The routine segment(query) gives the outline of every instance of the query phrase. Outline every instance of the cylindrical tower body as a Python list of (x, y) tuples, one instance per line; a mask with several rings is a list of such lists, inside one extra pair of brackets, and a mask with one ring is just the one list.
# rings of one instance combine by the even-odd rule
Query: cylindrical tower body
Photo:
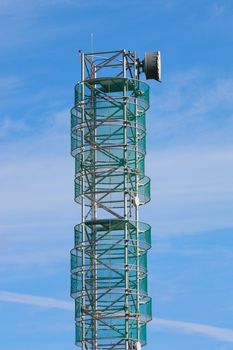
[(151, 300), (147, 292), (147, 252), (151, 245), (151, 230), (149, 225), (139, 221), (139, 207), (150, 200), (150, 179), (144, 175), (146, 129), (145, 124), (145, 113), (149, 106), (149, 86), (139, 80), (138, 61), (136, 53), (121, 51), (82, 54), (82, 78), (75, 88), (75, 105), (71, 111), (71, 152), (75, 160), (75, 201), (81, 205), (82, 216), (81, 223), (75, 226), (75, 245), (71, 252), (71, 294), (75, 301), (76, 344), (87, 350), (129, 350), (138, 348), (146, 344), (146, 323), (151, 320)]

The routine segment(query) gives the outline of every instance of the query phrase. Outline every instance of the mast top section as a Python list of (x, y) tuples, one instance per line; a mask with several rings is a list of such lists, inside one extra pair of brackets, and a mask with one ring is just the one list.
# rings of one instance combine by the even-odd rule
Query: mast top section
[(146, 79), (151, 79), (161, 81), (161, 63), (160, 52), (146, 52), (145, 55), (144, 60), (140, 60), (135, 51), (128, 51), (124, 49), (123, 50), (109, 51), (99, 52), (83, 53), (80, 49), (79, 53), (80, 53), (82, 62), (81, 66), (81, 80), (94, 79), (98, 77), (118, 77), (129, 78), (139, 80), (141, 72), (144, 72)]

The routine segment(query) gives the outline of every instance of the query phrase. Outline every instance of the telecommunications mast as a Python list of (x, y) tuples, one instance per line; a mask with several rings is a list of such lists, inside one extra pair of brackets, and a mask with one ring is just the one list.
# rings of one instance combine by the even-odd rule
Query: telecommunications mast
[(149, 86), (140, 80), (140, 72), (144, 72), (147, 79), (161, 80), (160, 67), (160, 52), (145, 53), (145, 59), (141, 62), (134, 51), (118, 50), (119, 51), (81, 53), (81, 80), (75, 87), (75, 104), (71, 111), (71, 153), (75, 160), (75, 201), (81, 205), (81, 223), (75, 226), (75, 244), (71, 252), (71, 295), (75, 300), (76, 344), (84, 350), (140, 350), (146, 343), (146, 323), (151, 320), (151, 300), (147, 291), (147, 252), (151, 245), (151, 226), (139, 220), (139, 207), (150, 201), (150, 180), (144, 173), (145, 166), (146, 142), (145, 113), (149, 107)]

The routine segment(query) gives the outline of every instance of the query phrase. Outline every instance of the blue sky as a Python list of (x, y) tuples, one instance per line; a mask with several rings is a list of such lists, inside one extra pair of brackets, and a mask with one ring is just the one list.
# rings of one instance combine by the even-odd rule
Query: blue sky
[(151, 82), (151, 108), (147, 115), (148, 137), (147, 173), (152, 179), (153, 201), (141, 211), (141, 220), (151, 223), (153, 230), (153, 247), (149, 257), (150, 280), (149, 290), (152, 297), (154, 318), (149, 327), (147, 350), (187, 350), (233, 350), (233, 134), (233, 36), (233, 4), (231, 0), (214, 1), (152, 0), (145, 1), (67, 0), (0, 0), (0, 181), (1, 208), (0, 213), (0, 311), (0, 343), (3, 350), (61, 350), (74, 349), (74, 327), (72, 302), (69, 296), (69, 251), (73, 245), (73, 226), (80, 221), (79, 206), (73, 203), (73, 183), (74, 163), (69, 153), (69, 110), (73, 103), (73, 86), (79, 78), (78, 49), (90, 51), (90, 33), (94, 33), (94, 50), (135, 49), (142, 58), (145, 51), (162, 50), (162, 84)]

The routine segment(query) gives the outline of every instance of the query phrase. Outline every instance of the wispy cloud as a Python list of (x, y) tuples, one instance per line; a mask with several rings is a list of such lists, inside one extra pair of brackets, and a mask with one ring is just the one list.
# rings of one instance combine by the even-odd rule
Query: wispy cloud
[[(156, 221), (158, 233), (187, 233), (227, 227), (231, 227), (233, 223), (232, 215), (230, 213), (232, 206), (233, 191), (231, 175), (233, 171), (233, 147), (230, 143), (225, 145), (225, 139), (221, 138), (221, 143), (216, 147), (204, 143), (196, 144), (191, 137), (190, 145), (185, 148), (174, 141), (174, 146), (155, 149), (156, 144), (150, 144), (150, 150), (147, 157), (147, 174), (152, 177), (153, 208), (147, 208), (145, 214), (145, 220), (151, 220), (151, 210), (153, 210), (153, 217)], [(1, 190), (1, 198), (5, 202), (0, 215), (6, 218), (1, 224), (13, 223), (10, 214), (13, 210), (15, 217), (26, 211), (31, 214), (41, 217), (46, 213), (47, 217), (53, 212), (65, 219), (74, 206), (72, 201), (73, 191), (73, 162), (69, 154), (69, 132), (68, 111), (61, 110), (51, 116), (44, 130), (35, 128), (33, 135), (4, 146), (4, 159), (1, 163), (0, 177), (2, 185)], [(173, 126), (172, 118), (167, 110), (172, 133), (176, 133), (176, 128), (183, 127), (182, 122), (175, 121)], [(231, 96), (229, 85), (222, 95), (230, 107)], [(206, 130), (205, 140), (211, 136), (213, 130)], [(203, 102), (198, 102), (198, 109), (202, 109)], [(225, 134), (229, 135), (232, 132), (230, 126)], [(154, 133), (150, 126), (148, 136)], [(192, 75), (186, 77), (187, 81), (192, 80)], [(17, 182), (14, 180), (17, 173)], [(221, 202), (221, 210), (218, 209)], [(76, 206), (76, 212), (80, 208)], [(14, 152), (17, 147), (17, 154)]]
[(159, 150), (149, 153), (148, 158), (147, 174), (151, 176), (153, 205), (149, 206), (143, 215), (146, 220), (151, 220), (153, 210), (153, 217), (157, 226), (157, 234), (185, 234), (232, 227), (233, 223), (232, 213), (233, 197), (232, 177), (233, 169), (233, 147), (209, 147), (201, 145), (189, 147), (176, 147), (165, 150)]
[(13, 90), (18, 87), (21, 83), (22, 82), (20, 77), (16, 76), (0, 76), (0, 92), (1, 96), (4, 96), (10, 92), (12, 93), (12, 89)]
[(73, 304), (74, 303), (63, 300), (45, 297), (32, 295), (15, 293), (10, 292), (6, 291), (0, 291), (0, 301), (6, 302), (17, 303), (25, 304), (42, 307), (49, 308), (54, 308), (64, 310), (73, 310), (74, 308)]
[(221, 1), (221, 3), (216, 1), (215, 1), (209, 6), (208, 11), (209, 9), (209, 15), (210, 19), (214, 20), (215, 19), (221, 17), (226, 14), (229, 9), (228, 5), (228, 1)]
[(232, 143), (233, 119), (233, 79), (217, 79), (213, 80), (209, 76), (207, 71), (196, 70), (179, 73), (169, 77), (166, 82), (166, 87), (163, 86), (154, 99), (153, 107), (148, 114), (148, 124), (153, 117), (153, 124), (151, 121), (148, 136), (150, 141), (150, 135), (153, 135), (153, 140), (157, 140), (157, 145), (164, 147), (168, 147), (172, 145), (179, 145), (190, 144), (195, 145), (216, 144), (220, 145), (228, 143)]
[[(157, 318), (153, 321), (153, 325), (173, 331), (187, 332), (197, 334), (214, 338), (222, 341), (229, 342), (233, 342), (233, 329), (222, 328), (218, 327), (210, 326), (210, 325), (179, 321)], [(4, 302), (17, 303), (47, 308), (52, 308), (69, 311), (74, 310), (74, 306), (72, 302), (67, 301), (60, 299), (51, 298), (33, 295), (14, 293), (6, 291), (0, 291), (0, 301)]]
[(7, 136), (11, 137), (12, 136), (15, 134), (22, 133), (29, 131), (30, 129), (29, 124), (28, 126), (24, 120), (15, 120), (7, 116), (5, 118), (4, 116), (0, 122), (0, 139), (3, 138), (5, 138)]
[(231, 329), (216, 327), (208, 325), (195, 323), (178, 321), (162, 319), (158, 318), (153, 321), (153, 322), (156, 326), (160, 326), (169, 330), (174, 331), (186, 332), (191, 333), (198, 334), (221, 340), (222, 341), (229, 342), (233, 342), (233, 329)]
[(147, 122), (149, 126), (147, 134), (149, 151), (146, 162), (147, 166), (147, 174), (151, 176), (153, 205), (145, 211), (145, 220), (151, 220), (151, 210), (157, 225), (157, 234), (200, 232), (223, 228), (229, 228), (233, 226), (232, 209), (233, 188), (231, 175), (233, 171), (233, 145), (232, 141), (233, 125), (233, 79), (210, 79), (207, 71), (203, 72), (197, 69), (175, 74), (168, 79), (156, 96), (153, 97), (152, 109), (148, 111)]

